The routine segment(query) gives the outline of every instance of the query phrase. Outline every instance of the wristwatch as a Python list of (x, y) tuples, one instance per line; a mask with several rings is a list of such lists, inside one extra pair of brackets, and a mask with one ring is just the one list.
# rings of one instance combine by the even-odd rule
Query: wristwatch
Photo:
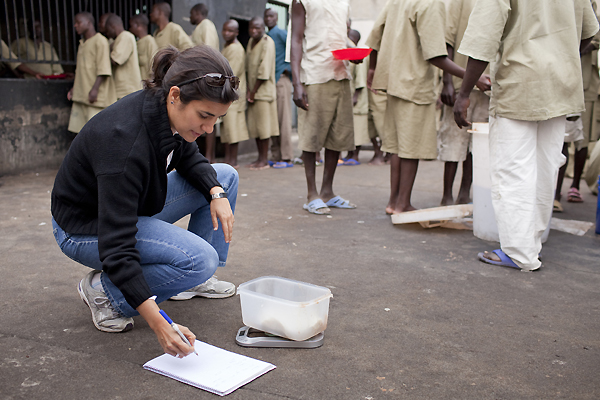
[(227, 192), (220, 192), (211, 195), (211, 200), (219, 199), (222, 198), (226, 198), (228, 197)]

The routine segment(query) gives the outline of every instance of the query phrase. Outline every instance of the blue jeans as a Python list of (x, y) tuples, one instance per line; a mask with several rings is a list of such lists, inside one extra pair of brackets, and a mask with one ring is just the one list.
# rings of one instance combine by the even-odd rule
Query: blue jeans
[[(220, 221), (218, 230), (214, 232), (210, 211), (210, 204), (204, 196), (175, 171), (168, 174), (168, 183), (166, 200), (164, 208), (161, 212), (151, 217), (139, 217), (137, 225), (136, 248), (139, 252), (144, 276), (158, 303), (208, 280), (214, 273), (218, 266), (224, 266), (226, 262), (229, 246), (225, 241)], [(98, 249), (98, 237), (93, 235), (72, 235), (63, 231), (52, 218), (54, 236), (63, 253), (73, 260), (96, 270), (102, 270)], [(238, 172), (227, 164), (213, 164), (219, 182), (227, 193), (232, 210), (235, 210), (238, 186)], [(126, 301), (120, 290), (102, 272), (101, 279), (104, 290), (112, 305), (118, 312), (127, 317), (139, 315)], [(191, 215), (187, 231), (172, 224), (187, 215)]]

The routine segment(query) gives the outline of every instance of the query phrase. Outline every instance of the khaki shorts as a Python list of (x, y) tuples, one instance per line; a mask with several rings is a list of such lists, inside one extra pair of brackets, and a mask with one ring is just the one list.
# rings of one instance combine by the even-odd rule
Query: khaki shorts
[(68, 128), (69, 131), (75, 133), (79, 133), (85, 124), (94, 116), (104, 109), (104, 108), (92, 106), (77, 102), (73, 102), (70, 117)]
[(222, 118), (221, 141), (223, 143), (234, 144), (249, 139), (249, 135), (246, 122), (246, 115), (245, 110), (240, 110), (238, 111), (230, 109), (226, 115)]
[[(468, 132), (468, 128), (459, 128), (454, 119), (453, 108), (446, 105), (444, 105), (443, 109), (441, 126), (438, 132), (437, 140), (438, 152), (438, 159), (447, 162), (464, 162), (471, 147), (472, 134)], [(474, 89), (470, 96), (470, 104), (467, 113), (467, 120), (474, 122), (489, 122), (489, 97), (480, 91)]]
[(382, 142), (381, 150), (385, 152), (396, 154), (401, 158), (412, 159), (437, 159), (436, 122), (436, 106), (435, 102), (430, 104), (422, 105), (393, 96), (387, 94), (387, 106), (385, 118), (384, 134), (381, 138)]
[(582, 114), (583, 130), (584, 138), (581, 144), (581, 148), (587, 147), (590, 142), (594, 142), (598, 140), (598, 119), (600, 116), (600, 108), (597, 101), (585, 101), (585, 110)]
[(279, 130), (277, 112), (277, 104), (275, 100), (268, 102), (270, 101), (255, 100), (254, 103), (248, 103), (247, 127), (250, 138), (265, 140), (273, 136), (279, 136)]
[(355, 146), (361, 146), (370, 143), (369, 121), (368, 114), (353, 114), (354, 132), (354, 136)]
[(368, 92), (369, 108), (368, 122), (369, 124), (369, 134), (370, 138), (381, 137), (384, 131), (384, 125), (385, 115), (387, 104), (387, 95), (382, 92), (378, 93), (374, 93), (370, 91)]
[(305, 85), (305, 89), (308, 97), (309, 111), (298, 109), (298, 121), (299, 149), (308, 152), (319, 152), (323, 147), (335, 151), (347, 151), (355, 149), (354, 140), (353, 108), (349, 80), (345, 79), (341, 81), (331, 80), (322, 84)]

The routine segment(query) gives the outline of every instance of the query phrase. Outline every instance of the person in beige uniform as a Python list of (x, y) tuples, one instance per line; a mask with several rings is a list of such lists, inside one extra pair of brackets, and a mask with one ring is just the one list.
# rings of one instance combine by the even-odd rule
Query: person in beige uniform
[(154, 54), (158, 51), (158, 46), (153, 36), (148, 34), (148, 29), (149, 19), (143, 14), (136, 14), (129, 19), (129, 31), (135, 35), (138, 38), (137, 43), (137, 47), (140, 73), (142, 81), (150, 78), (150, 74), (152, 61)]
[(92, 117), (117, 100), (112, 75), (108, 40), (101, 34), (96, 32), (94, 26), (94, 17), (88, 12), (76, 14), (74, 26), (78, 34), (83, 35), (78, 48), (74, 85), (67, 95), (68, 99), (73, 101), (68, 130), (77, 134), (81, 129)]
[(486, 263), (529, 271), (540, 269), (541, 238), (550, 221), (558, 169), (565, 159), (561, 152), (564, 140), (566, 115), (583, 111), (585, 107), (579, 50), (586, 47), (598, 30), (598, 21), (589, 0), (542, 2), (535, 0), (478, 0), (473, 10), (458, 52), (469, 57), (466, 72), (454, 106), (455, 120), (459, 126), (469, 126), (466, 113), (469, 105), (469, 95), (475, 82), (492, 60), (492, 94), (490, 102), (490, 162), (492, 202), (498, 227), (501, 249), (477, 254), (479, 259)]
[[(38, 72), (33, 70), (26, 65), (22, 63), (17, 61), (13, 62), (8, 62), (4, 61), (0, 63), (0, 76), (3, 76), (7, 73), (17, 75), (15, 76), (20, 77), (19, 73), (20, 74), (28, 74), (38, 79), (42, 76)], [(0, 54), (2, 58), (7, 59), (17, 59), (17, 56), (14, 54), (3, 40), (0, 40)]]
[[(464, 69), (458, 66), (447, 57), (444, 28), (445, 24), (445, 6), (443, 0), (389, 0), (376, 22), (372, 32), (367, 41), (367, 45), (373, 49), (370, 58), (369, 79), (371, 89), (387, 91), (387, 105), (384, 132), (382, 139), (382, 150), (391, 153), (391, 185), (390, 196), (385, 213), (392, 214), (416, 210), (411, 203), (411, 195), (420, 159), (437, 159), (436, 104), (438, 96), (436, 89), (437, 67), (454, 75), (462, 76)], [(484, 89), (489, 89), (489, 78), (485, 76), (477, 84)]]
[(245, 113), (247, 106), (246, 97), (242, 95), (247, 92), (246, 79), (246, 55), (243, 47), (237, 38), (239, 31), (239, 25), (237, 21), (230, 19), (223, 24), (222, 35), (225, 41), (225, 45), (221, 53), (228, 61), (232, 69), (235, 76), (239, 77), (239, 93), (242, 94), (230, 107), (227, 113), (223, 118), (221, 134), (220, 138), (225, 147), (225, 162), (235, 168), (238, 168), (238, 146), (239, 142), (249, 139)]
[[(368, 121), (369, 137), (374, 138), (372, 141), (374, 147), (375, 153), (369, 164), (372, 165), (384, 165), (388, 160), (389, 154), (384, 155), (384, 151), (381, 151), (381, 146), (380, 142), (384, 132), (384, 123), (387, 104), (387, 95), (383, 92), (379, 91), (367, 90), (368, 96)], [(365, 60), (365, 64), (370, 61)]]
[[(49, 42), (42, 40), (42, 32), (40, 20), (35, 20), (32, 27), (29, 38), (21, 38), (14, 41), (11, 45), (11, 50), (20, 58), (35, 61), (53, 61), (50, 63), (25, 63), (26, 66), (38, 73), (46, 76), (58, 74), (65, 72), (59, 62), (59, 58), (54, 48)], [(36, 76), (26, 73), (25, 78), (33, 78)]]
[[(467, 128), (459, 128), (454, 121), (453, 105), (456, 93), (462, 82), (461, 78), (455, 77), (444, 71), (443, 76), (443, 86), (441, 97), (443, 103), (441, 127), (438, 132), (437, 140), (438, 150), (438, 159), (445, 162), (443, 187), (442, 206), (454, 204), (452, 190), (459, 163), (462, 163), (462, 176), (460, 188), (455, 204), (468, 204), (470, 200), (470, 192), (472, 180), (472, 158), (471, 149), (472, 137)], [(477, 0), (451, 0), (447, 5), (446, 32), (446, 40), (448, 57), (461, 67), (466, 69), (468, 57), (454, 51), (459, 46), (467, 26), (470, 14)], [(470, 95), (469, 120), (475, 122), (489, 122), (489, 96), (479, 90), (474, 90)]]
[(206, 5), (202, 3), (198, 3), (190, 9), (190, 23), (196, 26), (191, 36), (192, 42), (196, 45), (206, 44), (219, 51), (219, 38), (217, 30), (213, 22), (207, 18), (209, 10)]
[(159, 50), (167, 47), (171, 45), (181, 51), (194, 46), (193, 42), (180, 25), (169, 21), (171, 13), (171, 6), (165, 2), (160, 2), (153, 5), (150, 15), (150, 19), (152, 23), (156, 24), (158, 28), (153, 35), (156, 41)]
[(256, 16), (250, 21), (249, 28), (250, 39), (247, 46), (246, 53), (247, 88), (248, 113), (247, 115), (249, 136), (257, 141), (258, 157), (256, 161), (248, 165), (251, 169), (264, 169), (269, 168), (268, 160), (269, 138), (279, 135), (279, 131), (277, 115), (275, 74), (275, 43), (265, 32), (265, 26), (263, 18)]
[[(567, 201), (574, 203), (582, 203), (583, 199), (580, 192), (580, 181), (583, 175), (584, 169), (588, 155), (588, 145), (598, 140), (598, 128), (597, 119), (600, 115), (600, 111), (598, 105), (598, 92), (600, 88), (600, 79), (598, 61), (598, 53), (600, 34), (597, 34), (590, 44), (585, 49), (581, 49), (581, 58), (584, 92), (585, 110), (581, 116), (583, 127), (583, 140), (574, 144), (575, 145), (573, 169), (573, 180), (567, 194)], [(597, 17), (598, 17), (598, 5), (596, 0), (590, 0)], [(558, 193), (557, 200), (560, 200), (560, 193)], [(568, 158), (568, 151), (564, 153)]]
[[(340, 152), (354, 150), (354, 131), (350, 85), (351, 77), (347, 61), (336, 60), (330, 51), (347, 48), (347, 23), (350, 13), (349, 0), (293, 0), (292, 7), (291, 62), (294, 93), (293, 99), (298, 108), (298, 122), (299, 148), (302, 152), (307, 186), (307, 201), (302, 207), (311, 214), (328, 215), (331, 207), (349, 209), (357, 206), (333, 193), (333, 182)], [(317, 154), (325, 147), (325, 159), (322, 184), (319, 192), (316, 186), (316, 164)]]
[(116, 15), (111, 15), (106, 22), (106, 31), (108, 37), (114, 39), (110, 55), (114, 82), (117, 99), (120, 99), (131, 93), (142, 89), (141, 78), (137, 48), (135, 36), (131, 32), (124, 30), (122, 19)]
[[(349, 151), (346, 157), (342, 159), (342, 165), (360, 165), (359, 155), (361, 147), (369, 143), (373, 144), (375, 152), (374, 157), (383, 157), (377, 139), (376, 131), (369, 129), (369, 107), (367, 82), (368, 66), (369, 59), (368, 57), (359, 64), (351, 64), (350, 69), (352, 77), (351, 87), (353, 106), (354, 137), (356, 149), (353, 151)], [(353, 43), (356, 46), (360, 40), (361, 36), (358, 31), (351, 29), (348, 34), (349, 38)]]

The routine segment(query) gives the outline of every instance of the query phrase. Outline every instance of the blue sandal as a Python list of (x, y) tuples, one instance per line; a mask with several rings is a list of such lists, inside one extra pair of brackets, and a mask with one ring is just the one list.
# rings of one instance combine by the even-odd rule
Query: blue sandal
[(515, 268), (521, 270), (521, 268), (508, 256), (500, 249), (494, 250), (493, 251), (500, 259), (500, 261), (496, 261), (485, 257), (485, 253), (483, 252), (478, 253), (478, 257), (480, 261), (490, 264), (500, 266)]

